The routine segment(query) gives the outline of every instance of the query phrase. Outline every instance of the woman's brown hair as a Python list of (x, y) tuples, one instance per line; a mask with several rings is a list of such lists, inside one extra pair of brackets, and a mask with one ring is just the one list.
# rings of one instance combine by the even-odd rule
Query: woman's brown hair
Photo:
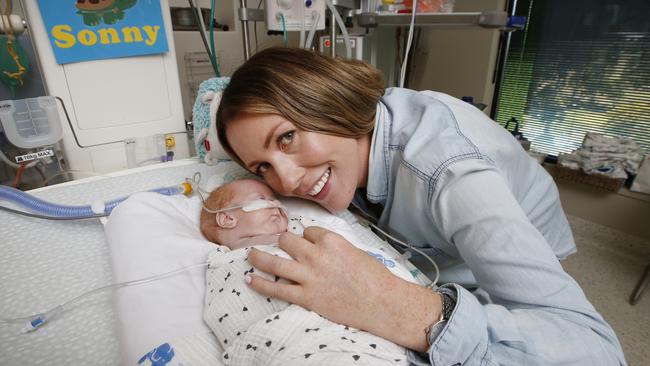
[(274, 114), (282, 116), (303, 130), (345, 137), (357, 138), (373, 131), (376, 108), (379, 98), (384, 94), (384, 83), (380, 72), (371, 65), (358, 61), (338, 58), (334, 59), (318, 53), (296, 48), (277, 48), (265, 49), (256, 54), (240, 67), (233, 75), (229, 84), (225, 90), (217, 112), (217, 132), (219, 140), (224, 149), (232, 158), (241, 162), (227, 140), (225, 132), (229, 122), (239, 114)]

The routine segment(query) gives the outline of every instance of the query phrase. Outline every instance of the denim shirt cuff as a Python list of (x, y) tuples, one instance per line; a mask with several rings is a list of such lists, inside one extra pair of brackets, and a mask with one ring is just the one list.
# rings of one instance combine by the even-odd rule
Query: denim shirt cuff
[[(449, 365), (464, 364), (475, 352), (480, 343), (485, 343), (484, 339), (487, 327), (487, 321), (483, 307), (471, 293), (459, 285), (453, 284), (447, 284), (438, 288), (438, 292), (444, 292), (456, 297), (456, 305), (450, 318), (441, 332), (431, 345), (427, 353), (431, 365)], [(425, 355), (408, 350), (407, 355), (410, 362), (416, 365), (426, 365)]]

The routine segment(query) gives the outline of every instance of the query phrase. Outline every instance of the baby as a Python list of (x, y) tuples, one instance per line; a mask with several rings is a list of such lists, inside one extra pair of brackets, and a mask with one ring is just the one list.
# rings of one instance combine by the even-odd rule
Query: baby
[[(227, 247), (232, 250), (254, 245), (255, 243), (270, 244), (277, 242), (277, 235), (287, 231), (288, 219), (286, 213), (280, 205), (270, 188), (261, 182), (251, 179), (244, 179), (225, 184), (214, 190), (205, 202), (201, 215), (200, 224), (202, 234), (210, 241)], [(259, 209), (246, 212), (246, 207), (234, 207), (247, 203), (254, 203), (258, 200), (265, 200), (274, 206), (268, 209)], [(234, 209), (227, 209), (230, 205)]]
[[(256, 270), (246, 260), (250, 247), (291, 259), (288, 255), (277, 246), (278, 235), (288, 230), (300, 236), (306, 226), (322, 226), (343, 234), (340, 229), (345, 223), (340, 219), (325, 223), (299, 217), (289, 217), (268, 186), (258, 181), (248, 179), (235, 181), (222, 186), (211, 193), (204, 205), (200, 220), (202, 233), (207, 239), (228, 248), (219, 247), (209, 255), (206, 276), (206, 294), (204, 312), (204, 320), (214, 333), (224, 350), (222, 358), (225, 365), (289, 365), (293, 364), (378, 365), (408, 364), (404, 348), (367, 332), (334, 323), (313, 312), (281, 300), (266, 297), (254, 291), (244, 283), (244, 275), (254, 273), (272, 281), (286, 281)], [(395, 261), (384, 258), (385, 253), (358, 243), (354, 244), (381, 260), (394, 274), (413, 282), (410, 272)]]

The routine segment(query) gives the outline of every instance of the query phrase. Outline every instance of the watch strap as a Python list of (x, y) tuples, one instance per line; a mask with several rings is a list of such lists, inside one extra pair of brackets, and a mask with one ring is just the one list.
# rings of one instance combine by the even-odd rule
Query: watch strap
[(427, 336), (428, 345), (430, 346), (433, 344), (447, 324), (447, 322), (451, 317), (455, 308), (456, 304), (455, 290), (448, 288), (440, 288), (437, 292), (441, 295), (442, 305), (442, 311), (438, 320), (425, 329)]

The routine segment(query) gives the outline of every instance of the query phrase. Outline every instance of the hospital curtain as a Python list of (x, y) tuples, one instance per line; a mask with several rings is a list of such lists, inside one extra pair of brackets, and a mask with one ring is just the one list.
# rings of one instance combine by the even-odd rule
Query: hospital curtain
[(513, 116), (520, 122), (525, 137), (531, 140), (533, 150), (552, 155), (570, 151), (580, 146), (586, 132), (596, 132), (633, 138), (650, 153), (650, 2), (646, 0), (514, 0), (516, 14), (529, 17), (525, 30), (512, 33), (501, 82), (498, 89), (495, 120), (503, 125)]

